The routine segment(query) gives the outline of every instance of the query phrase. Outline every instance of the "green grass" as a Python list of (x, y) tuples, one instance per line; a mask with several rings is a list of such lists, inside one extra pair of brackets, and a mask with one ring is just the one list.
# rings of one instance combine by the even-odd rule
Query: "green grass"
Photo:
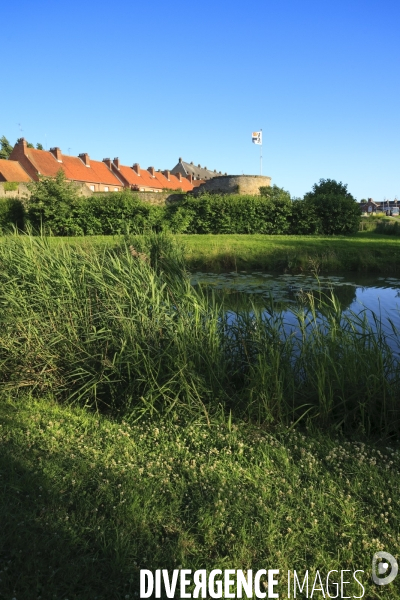
[[(258, 269), (291, 272), (300, 272), (315, 271), (333, 273), (352, 271), (376, 273), (391, 273), (395, 274), (400, 272), (400, 241), (398, 237), (378, 234), (373, 231), (363, 231), (353, 236), (334, 236), (328, 237), (312, 236), (226, 235), (178, 235), (174, 237), (185, 246), (185, 257), (188, 269), (221, 272), (229, 270), (247, 270)], [(125, 242), (123, 236), (93, 236), (89, 237), (51, 238), (51, 244), (57, 246), (66, 242), (72, 245), (87, 248), (116, 248)], [(388, 219), (382, 223), (380, 227), (390, 227), (385, 223)], [(130, 239), (134, 244), (135, 237), (131, 235)]]
[(180, 236), (186, 247), (186, 252), (189, 268), (207, 270), (220, 271), (236, 269), (241, 270), (259, 269), (298, 272), (317, 270), (330, 273), (348, 271), (398, 273), (400, 269), (400, 243), (398, 239), (369, 232), (362, 232), (352, 237), (334, 236), (330, 237), (298, 236), (228, 235)]
[[(289, 428), (269, 429), (217, 416), (209, 425), (204, 417), (187, 422), (176, 411), (168, 419), (150, 418), (133, 424), (55, 403), (50, 396), (39, 399), (23, 396), (7, 400), (4, 396), (0, 405), (0, 528), (0, 599), (43, 600), (115, 600), (137, 597), (139, 569), (174, 568), (204, 569), (221, 568), (281, 568), (280, 597), (286, 598), (286, 569), (315, 572), (318, 568), (324, 577), (330, 569), (364, 570), (360, 577), (366, 589), (365, 598), (394, 600), (400, 596), (399, 579), (383, 589), (371, 583), (371, 563), (373, 552), (383, 549), (396, 555), (400, 542), (400, 499), (399, 494), (400, 452), (398, 447)], [(349, 596), (362, 594), (359, 586), (347, 587)]]

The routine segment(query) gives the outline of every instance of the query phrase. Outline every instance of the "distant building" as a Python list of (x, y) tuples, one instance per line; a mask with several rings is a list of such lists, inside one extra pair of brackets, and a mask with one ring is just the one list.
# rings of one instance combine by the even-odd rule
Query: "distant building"
[(98, 192), (119, 191), (123, 189), (124, 185), (103, 162), (91, 160), (87, 153), (80, 154), (78, 157), (63, 155), (61, 151), (58, 147), (52, 148), (48, 151), (28, 148), (25, 138), (20, 138), (14, 148), (9, 158), (9, 161), (18, 161), (23, 168), (34, 181), (38, 181), (40, 175), (45, 176), (54, 177), (60, 169), (64, 172), (67, 179), (78, 183), (85, 184), (92, 192)]
[[(188, 163), (179, 158), (177, 165), (171, 170), (172, 175), (173, 174), (181, 173), (182, 176), (186, 177), (190, 175), (192, 176), (193, 180), (201, 180), (205, 181), (222, 175), (221, 171), (217, 172), (216, 170), (213, 171), (206, 168), (208, 167), (201, 167), (200, 163), (196, 166), (193, 162)], [(227, 173), (223, 174), (227, 176)]]
[(202, 179), (193, 182), (193, 176), (184, 172), (156, 171), (153, 166), (145, 170), (140, 168), (140, 164), (136, 163), (131, 167), (122, 165), (117, 157), (112, 161), (108, 158), (98, 161), (92, 160), (86, 152), (76, 157), (63, 155), (59, 147), (55, 147), (47, 151), (29, 148), (25, 139), (20, 137), (8, 160), (1, 160), (0, 163), (7, 163), (0, 168), (0, 181), (7, 181), (24, 182), (33, 180), (38, 181), (40, 176), (54, 177), (61, 168), (68, 180), (87, 186), (93, 192), (102, 192), (119, 191), (125, 188), (139, 191), (158, 192), (165, 190), (189, 192), (197, 185), (203, 183)]
[(118, 158), (114, 158), (112, 162), (108, 158), (102, 160), (112, 172), (120, 179), (124, 186), (137, 191), (160, 192), (164, 190), (181, 190), (185, 192), (189, 192), (193, 189), (192, 176), (184, 177), (181, 173), (173, 174), (168, 171), (156, 171), (154, 167), (150, 167), (146, 170), (140, 168), (140, 164), (136, 163), (131, 167), (125, 166), (121, 164)]
[(380, 202), (375, 202), (372, 198), (368, 198), (368, 201), (361, 204), (360, 207), (363, 214), (371, 214), (381, 212), (389, 214), (399, 215), (400, 202), (396, 199), (392, 200), (387, 200)]

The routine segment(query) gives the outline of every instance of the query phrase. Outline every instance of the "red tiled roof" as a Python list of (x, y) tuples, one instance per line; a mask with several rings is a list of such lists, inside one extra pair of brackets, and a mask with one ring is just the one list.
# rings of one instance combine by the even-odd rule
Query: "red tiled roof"
[(70, 156), (62, 155), (62, 162), (58, 162), (51, 152), (28, 148), (26, 154), (30, 161), (41, 175), (54, 177), (61, 167), (68, 179), (76, 181), (107, 184), (121, 187), (122, 183), (108, 168), (103, 162), (91, 160), (88, 168), (80, 158)]
[(169, 181), (162, 172), (156, 171), (154, 177), (153, 177), (148, 170), (140, 169), (140, 176), (135, 172), (133, 168), (121, 165), (119, 170), (121, 174), (130, 185), (161, 190), (166, 189), (176, 190), (181, 189), (184, 191), (191, 191), (193, 187), (189, 180), (184, 177), (183, 176), (181, 182), (176, 176), (171, 174)]
[(25, 182), (29, 182), (32, 180), (22, 167), (18, 161), (2, 159), (0, 159), (0, 173), (6, 181), (11, 182), (18, 182), (16, 183)]

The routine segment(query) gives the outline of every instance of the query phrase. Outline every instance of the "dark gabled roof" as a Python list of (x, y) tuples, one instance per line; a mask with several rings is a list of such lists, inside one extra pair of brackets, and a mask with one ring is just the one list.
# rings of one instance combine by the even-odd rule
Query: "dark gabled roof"
[(188, 163), (179, 158), (179, 162), (171, 171), (173, 174), (183, 169), (185, 175), (191, 175), (196, 179), (208, 180), (212, 178), (217, 177), (222, 175), (221, 171), (217, 172), (216, 170), (213, 171), (199, 165), (195, 166), (193, 162)]

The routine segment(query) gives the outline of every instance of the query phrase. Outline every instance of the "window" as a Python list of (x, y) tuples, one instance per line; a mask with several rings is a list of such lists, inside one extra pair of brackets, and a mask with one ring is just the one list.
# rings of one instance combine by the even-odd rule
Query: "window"
[(114, 188), (114, 192), (117, 192), (118, 190), (118, 188)]
[(95, 186), (94, 185), (90, 185), (90, 189), (91, 191), (95, 191)]
[(109, 190), (108, 186), (105, 186), (104, 189), (105, 192), (108, 192)]

